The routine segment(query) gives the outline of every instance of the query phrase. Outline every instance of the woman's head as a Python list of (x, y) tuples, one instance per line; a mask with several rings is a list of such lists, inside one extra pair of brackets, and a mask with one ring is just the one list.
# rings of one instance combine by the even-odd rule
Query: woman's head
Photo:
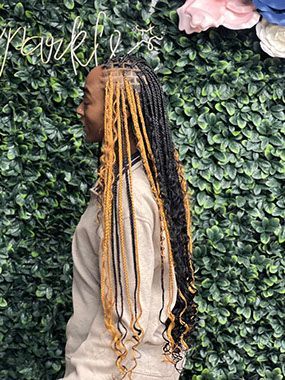
[[(131, 167), (132, 140), (141, 156), (145, 173), (148, 178), (152, 192), (158, 206), (161, 223), (161, 236), (165, 231), (170, 264), (174, 267), (178, 290), (177, 301), (166, 322), (163, 336), (166, 342), (164, 349), (166, 353), (171, 353), (173, 359), (177, 362), (182, 359), (178, 352), (189, 348), (185, 340), (190, 338), (190, 333), (197, 319), (194, 297), (196, 291), (192, 261), (192, 243), (190, 210), (188, 189), (184, 176), (184, 172), (172, 140), (171, 131), (166, 112), (165, 99), (158, 77), (144, 59), (128, 55), (111, 59), (98, 68), (93, 69), (88, 75), (85, 85), (94, 94), (85, 101), (92, 103), (83, 109), (81, 103), (79, 110), (91, 140), (100, 142), (100, 164), (98, 172), (98, 180), (95, 191), (103, 213), (103, 255), (108, 256), (108, 248), (113, 240), (112, 232), (114, 223), (119, 224), (119, 219), (125, 215), (117, 215), (114, 220), (114, 211), (118, 197), (122, 198), (122, 182), (126, 180), (126, 187), (131, 190), (132, 175), (121, 175), (124, 167)], [(112, 320), (112, 299), (102, 298), (106, 321), (105, 325), (110, 327), (114, 340), (118, 341), (120, 334)], [(129, 190), (126, 195), (133, 225), (133, 196)], [(101, 286), (104, 287), (105, 280), (109, 278), (112, 269), (102, 268)], [(138, 343), (143, 338), (138, 332), (137, 321), (134, 317), (133, 334)], [(119, 176), (119, 185), (117, 186), (116, 174), (118, 170)], [(161, 239), (161, 253), (164, 244)]]
[[(84, 90), (84, 96), (76, 111), (81, 117), (81, 121), (84, 126), (85, 138), (87, 142), (97, 142), (102, 144), (104, 137), (104, 122), (105, 106), (106, 84), (111, 71), (113, 75), (113, 83), (120, 82), (121, 89), (124, 87), (123, 78), (125, 77), (129, 79), (134, 89), (135, 85), (135, 81), (133, 75), (135, 75), (135, 68), (126, 67), (121, 60), (117, 61), (113, 59), (112, 64), (110, 60), (103, 64), (95, 67), (88, 73), (86, 78), (83, 90)], [(131, 129), (129, 132), (129, 136), (131, 144), (132, 152), (135, 150), (135, 140)], [(126, 110), (128, 119), (130, 115), (128, 105), (126, 103)], [(131, 64), (131, 58), (127, 61)], [(115, 94), (113, 94), (114, 99), (115, 101)]]
[(104, 104), (105, 84), (103, 80), (103, 70), (101, 66), (97, 66), (90, 71), (86, 78), (84, 89), (84, 96), (82, 101), (78, 107), (77, 107), (76, 111), (81, 117), (81, 121), (84, 126), (84, 130), (87, 142), (101, 142), (103, 138), (104, 130)]

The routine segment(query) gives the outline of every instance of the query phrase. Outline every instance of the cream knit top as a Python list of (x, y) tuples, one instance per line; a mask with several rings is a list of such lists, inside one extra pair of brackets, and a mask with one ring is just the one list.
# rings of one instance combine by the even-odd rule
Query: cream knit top
[[(111, 346), (111, 336), (104, 324), (103, 311), (100, 295), (100, 266), (101, 268), (100, 244), (103, 234), (101, 225), (97, 226), (97, 214), (99, 206), (94, 194), (95, 185), (90, 188), (90, 201), (77, 226), (72, 238), (73, 277), (72, 292), (73, 313), (68, 321), (66, 326), (65, 369), (64, 380), (120, 380), (123, 376), (116, 366), (115, 361), (117, 357)], [(142, 342), (137, 347), (137, 365), (132, 374), (132, 380), (152, 380), (158, 379), (175, 380), (179, 379), (179, 373), (171, 363), (163, 361), (164, 357), (162, 348), (166, 342), (162, 336), (164, 326), (159, 320), (159, 312), (162, 306), (162, 299), (160, 257), (160, 223), (158, 207), (152, 192), (138, 150), (132, 157), (132, 183), (138, 241), (138, 251), (141, 283), (140, 298), (143, 312), (139, 321), (145, 332)], [(134, 295), (135, 280), (132, 253), (132, 242), (125, 181), (125, 174), (123, 174), (123, 204), (125, 236), (125, 249), (127, 257), (130, 288), (130, 294)], [(169, 298), (168, 287), (168, 254), (166, 240), (164, 240), (165, 247), (164, 274), (164, 307), (161, 317), (163, 321), (167, 320), (166, 309)], [(130, 321), (127, 299), (125, 292), (122, 300), (118, 290), (118, 305), (123, 305), (123, 323), (128, 328)], [(134, 366), (130, 346), (127, 342), (128, 354), (128, 361), (124, 360), (122, 364), (130, 363), (129, 368)], [(175, 279), (174, 284), (174, 298), (171, 304), (171, 311), (176, 303), (177, 285)], [(185, 363), (185, 358), (178, 364), (178, 368), (182, 368)], [(122, 280), (124, 285), (123, 271)], [(129, 331), (127, 337), (131, 336)]]

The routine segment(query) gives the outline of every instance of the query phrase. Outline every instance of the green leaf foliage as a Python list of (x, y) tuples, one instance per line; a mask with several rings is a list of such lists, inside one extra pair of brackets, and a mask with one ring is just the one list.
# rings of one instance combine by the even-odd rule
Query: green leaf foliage
[[(74, 20), (79, 15), (89, 36), (81, 47), (78, 56), (84, 63), (89, 57), (93, 46), (93, 36), (97, 12), (104, 10), (110, 20), (99, 27), (103, 34), (98, 47), (98, 65), (110, 55), (109, 38), (116, 28), (122, 32), (122, 44), (119, 51), (127, 50), (138, 42), (139, 34), (134, 25), (147, 29), (151, 23), (156, 34), (164, 36), (150, 52), (144, 45), (140, 51), (157, 72), (167, 99), (167, 113), (175, 144), (178, 148), (191, 194), (193, 252), (200, 320), (195, 337), (196, 344), (189, 351), (181, 379), (246, 380), (280, 380), (285, 378), (284, 277), (285, 210), (284, 185), (285, 174), (284, 129), (285, 116), (284, 99), (284, 60), (270, 57), (261, 50), (254, 28), (243, 30), (232, 30), (222, 27), (188, 35), (178, 30), (178, 16), (175, 10), (185, 2), (162, 0), (158, 1), (153, 13), (149, 13), (150, 1), (113, 1), (65, 0), (61, 2), (27, 0), (22, 2), (9, 0), (0, 5), (0, 31), (7, 25), (14, 31), (20, 26), (27, 25), (27, 35), (52, 35), (69, 43)], [(0, 251), (0, 332), (1, 354), (0, 378), (12, 380), (58, 379), (64, 375), (65, 326), (72, 313), (72, 272), (71, 237), (89, 199), (88, 189), (96, 182), (97, 146), (84, 143), (82, 127), (75, 113), (82, 95), (81, 90), (86, 74), (96, 64), (92, 60), (86, 69), (76, 64), (77, 74), (73, 69), (70, 55), (42, 64), (37, 53), (25, 57), (20, 54), (21, 34), (11, 42), (1, 80), (0, 159), (1, 186)], [(0, 42), (0, 56), (4, 55), (5, 45), (3, 37)], [(35, 47), (35, 40), (26, 45), (27, 51)]]

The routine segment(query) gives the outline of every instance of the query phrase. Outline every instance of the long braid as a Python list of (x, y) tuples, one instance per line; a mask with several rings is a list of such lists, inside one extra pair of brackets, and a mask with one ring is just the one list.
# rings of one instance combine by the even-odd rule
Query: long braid
[[(149, 71), (143, 71), (145, 79), (147, 77), (147, 84), (146, 86), (145, 81), (141, 81), (142, 86), (145, 90), (147, 94), (148, 104), (154, 104), (154, 107), (150, 107), (151, 111), (151, 116), (148, 121), (149, 125), (153, 124), (154, 125), (158, 124), (159, 117), (159, 113), (157, 105), (157, 101), (156, 92), (154, 88), (153, 84), (149, 79)], [(155, 164), (158, 166), (158, 172), (163, 174), (157, 176), (160, 183), (162, 190), (166, 193), (168, 186), (167, 179), (168, 177), (164, 175), (165, 171), (162, 158), (164, 158), (165, 154), (162, 149), (159, 144), (157, 148), (160, 153), (160, 157)], [(156, 128), (154, 136), (155, 136), (154, 141), (161, 141), (165, 140), (163, 137), (163, 133), (161, 133), (162, 128)], [(167, 329), (168, 337), (174, 327), (174, 318), (171, 313), (170, 316), (171, 322)], [(164, 293), (163, 280), (163, 259), (161, 259), (161, 278), (163, 291)], [(168, 352), (168, 344), (164, 347), (164, 352)], [(170, 276), (170, 285), (168, 286), (172, 287), (173, 280)], [(161, 247), (163, 244), (163, 237), (161, 232)], [(163, 309), (164, 305), (164, 299), (160, 313), (160, 316)], [(156, 98), (156, 101), (152, 102), (152, 97)], [(142, 77), (140, 73), (138, 73), (138, 77)], [(172, 262), (173, 258), (168, 259)], [(163, 332), (163, 337), (165, 331), (167, 326)], [(171, 293), (170, 287), (169, 289), (169, 293)], [(171, 301), (172, 296), (171, 296), (169, 302)], [(169, 272), (170, 275), (172, 274)], [(169, 310), (169, 304), (168, 305)]]
[[(136, 283), (134, 293), (136, 322), (140, 317), (142, 313), (142, 309), (139, 298), (140, 290), (140, 283), (139, 268), (138, 261), (139, 263), (138, 254), (138, 246), (136, 228), (135, 213), (133, 196), (132, 183), (132, 170), (126, 172), (126, 183), (128, 202), (129, 203), (131, 230), (132, 236), (133, 256), (135, 268), (135, 277)], [(127, 158), (129, 167), (131, 167), (131, 152), (129, 138), (128, 139), (129, 133), (125, 103), (125, 96), (123, 90), (121, 93), (122, 99), (124, 119), (124, 137), (123, 141), (127, 146)], [(137, 314), (137, 297), (139, 305), (140, 311), (139, 317)], [(135, 328), (140, 334), (144, 334), (142, 328), (139, 329)], [(126, 166), (126, 162), (124, 160), (124, 167)], [(124, 158), (126, 161), (126, 156)]]
[[(165, 99), (158, 79), (146, 61), (133, 56), (128, 56), (113, 58), (103, 65), (104, 69), (123, 69), (123, 79), (120, 83), (120, 91), (117, 83), (115, 92), (113, 85), (113, 75), (108, 76), (105, 95), (105, 122), (104, 143), (101, 150), (98, 185), (95, 190), (98, 197), (104, 200), (100, 203), (103, 210), (104, 230), (102, 261), (101, 298), (105, 290), (105, 283), (111, 294), (103, 301), (105, 325), (112, 334), (116, 352), (118, 357), (116, 363), (122, 374), (130, 376), (137, 363), (134, 353), (145, 333), (139, 323), (142, 310), (139, 298), (140, 291), (140, 277), (137, 243), (136, 220), (134, 210), (131, 170), (126, 170), (125, 180), (130, 217), (131, 237), (135, 278), (134, 301), (132, 302), (128, 284), (128, 274), (124, 241), (122, 198), (122, 173), (125, 168), (131, 168), (131, 161), (126, 106), (129, 106), (133, 131), (147, 177), (158, 207), (160, 222), (161, 284), (162, 290), (162, 307), (159, 314), (159, 319), (165, 326), (163, 334), (166, 344), (163, 348), (167, 360), (175, 364), (182, 359), (180, 351), (190, 348), (185, 340), (190, 338), (190, 334), (197, 319), (197, 306), (193, 299), (196, 291), (192, 261), (192, 246), (190, 204), (188, 198), (188, 188), (184, 176), (184, 172), (177, 152), (172, 141), (165, 110)], [(121, 363), (128, 353), (122, 335), (119, 325), (122, 321), (123, 307), (119, 316), (117, 301), (117, 281), (119, 282), (121, 298), (123, 296), (120, 266), (122, 262), (128, 306), (131, 317), (130, 328), (136, 343), (132, 346), (132, 353), (135, 363), (134, 368), (128, 369)], [(168, 249), (169, 279), (167, 314), (168, 318), (164, 323), (161, 319), (161, 314), (164, 307), (164, 279), (165, 243)], [(111, 310), (114, 303), (111, 281), (111, 256), (113, 264), (117, 319), (117, 329), (113, 322)], [(174, 275), (177, 283), (177, 299), (173, 311), (169, 308), (174, 296), (173, 288)], [(118, 151), (118, 183), (114, 175), (116, 156), (110, 151), (116, 147)], [(114, 245), (111, 241), (115, 231), (116, 241), (118, 276), (115, 269)], [(117, 188), (118, 190), (118, 213), (117, 209)], [(109, 267), (106, 273), (106, 261)], [(172, 359), (166, 354), (171, 353)], [(116, 92), (116, 99), (112, 97)], [(166, 330), (167, 340), (164, 335)], [(114, 219), (112, 212), (114, 208)]]
[[(103, 296), (101, 296), (105, 314), (104, 316), (106, 328), (111, 331), (114, 341), (115, 349), (118, 355), (117, 364), (121, 372), (125, 372), (125, 367), (121, 365), (121, 361), (126, 357), (127, 351), (121, 339), (121, 335), (114, 325), (113, 318), (112, 308), (114, 304), (112, 284), (111, 265), (110, 239), (111, 240), (110, 228), (113, 221), (112, 209), (109, 205), (112, 199), (112, 189), (114, 181), (114, 176), (113, 169), (115, 161), (115, 157), (114, 142), (112, 134), (115, 130), (116, 115), (115, 108), (112, 107), (112, 102), (114, 90), (114, 85), (112, 75), (111, 75), (107, 83), (107, 88), (110, 92), (106, 91), (106, 97), (109, 103), (108, 107), (109, 113), (109, 118), (107, 118), (105, 125), (106, 130), (105, 134), (104, 143), (106, 151), (107, 181), (104, 190), (104, 224), (103, 247), (102, 262), (105, 255), (106, 255), (108, 263), (108, 269), (107, 276), (109, 287), (106, 294), (102, 292)], [(101, 282), (104, 287), (104, 275)], [(102, 263), (102, 270), (104, 274), (104, 266)], [(108, 298), (108, 290), (110, 293), (110, 298)], [(118, 130), (118, 140), (120, 136), (120, 134)], [(118, 95), (116, 100), (118, 103)]]
[[(136, 100), (141, 127), (143, 138), (145, 142), (147, 149), (148, 155), (150, 159), (150, 163), (152, 163), (154, 169), (153, 171), (155, 174), (155, 178), (157, 178), (157, 170), (155, 165), (155, 161), (149, 140), (147, 133), (144, 119), (141, 107), (138, 93), (136, 93)], [(161, 276), (162, 298), (162, 306), (159, 313), (159, 319), (162, 324), (165, 322), (161, 320), (161, 315), (164, 308), (164, 297), (165, 293), (164, 284), (164, 242), (165, 239), (163, 225), (164, 225), (162, 217), (162, 212), (159, 213), (160, 219), (160, 241), (161, 263)], [(165, 338), (165, 334), (166, 326), (162, 334), (162, 335), (167, 344), (164, 348), (164, 352), (168, 352), (169, 341)], [(160, 200), (160, 194), (156, 199), (159, 198)], [(157, 189), (158, 193), (159, 195), (159, 189)], [(159, 199), (157, 202), (159, 203)]]
[[(120, 236), (118, 232), (117, 194), (117, 165), (115, 165), (115, 180), (113, 186), (114, 201), (113, 204), (114, 209), (115, 219), (112, 224), (113, 226), (115, 223), (116, 235), (116, 244), (118, 276), (120, 290), (121, 304), (121, 313), (119, 314), (117, 307), (117, 298), (116, 301), (116, 311), (118, 316), (117, 327), (121, 333), (120, 340), (119, 345), (117, 340), (115, 343), (116, 349), (120, 351), (122, 355), (118, 355), (116, 362), (119, 368), (124, 368), (125, 373), (128, 369), (120, 362), (125, 358), (127, 354), (127, 350), (123, 342), (127, 334), (127, 329), (122, 320), (123, 312), (124, 311), (123, 304), (123, 290), (121, 274), (120, 246)], [(116, 119), (118, 123), (119, 132), (114, 128), (116, 136), (116, 147), (118, 147), (118, 133), (120, 133), (121, 127), (120, 90), (120, 89), (117, 83), (116, 90)], [(114, 277), (115, 285), (115, 289), (117, 289), (116, 271), (115, 258), (112, 254), (113, 259)], [(124, 328), (125, 332), (123, 338), (120, 327), (120, 323)], [(121, 341), (125, 352), (122, 353), (120, 349), (120, 345)], [(112, 241), (112, 252), (114, 252), (113, 245), (114, 238)], [(116, 292), (116, 298), (117, 296), (117, 290)], [(116, 155), (114, 151), (115, 157)]]
[[(161, 323), (166, 324), (161, 319), (161, 314), (164, 307), (164, 284), (163, 280), (164, 276), (164, 268), (163, 255), (161, 255), (161, 276), (162, 298), (162, 307), (159, 314), (159, 319)], [(143, 127), (143, 131), (145, 140), (148, 141), (148, 148), (150, 152), (151, 150), (147, 134), (146, 129), (143, 118), (142, 111), (140, 107), (140, 103), (139, 99), (137, 99), (137, 103), (139, 106), (139, 114), (142, 121)], [(166, 344), (164, 348), (164, 352), (169, 352), (169, 345), (168, 341), (165, 337), (165, 333), (167, 326), (165, 326), (165, 328), (162, 334), (163, 337), (166, 342)], [(158, 112), (157, 110), (158, 116), (157, 118), (161, 123), (162, 119), (165, 123), (165, 113), (163, 112)], [(159, 91), (155, 91), (155, 96), (157, 92), (161, 95), (157, 97), (158, 106), (161, 106), (158, 101), (160, 101), (162, 96), (162, 92), (159, 87)], [(167, 141), (164, 137), (168, 137), (166, 133), (161, 133), (160, 136), (163, 136), (163, 139), (165, 141), (165, 145), (168, 147)], [(162, 230), (161, 232), (161, 249), (163, 249), (163, 240), (165, 240), (165, 238), (162, 234)], [(157, 81), (155, 76), (152, 76), (152, 71), (150, 70), (149, 74), (151, 75), (154, 80), (155, 85)], [(150, 155), (152, 162), (155, 162), (152, 152)], [(159, 129), (161, 132), (163, 129), (163, 125)], [(139, 75), (141, 81), (141, 74), (137, 74)], [(167, 133), (169, 128), (166, 128)], [(169, 150), (167, 153), (169, 154)]]
[[(122, 134), (121, 124), (120, 122), (118, 125), (118, 145), (119, 151), (118, 149), (119, 155), (118, 159), (119, 167), (119, 186), (118, 209), (119, 221), (120, 239), (121, 245), (122, 263), (125, 281), (126, 293), (127, 298), (127, 302), (131, 318), (130, 323), (130, 328), (136, 336), (136, 333), (133, 328), (134, 318), (129, 286), (129, 277), (127, 265), (127, 259), (125, 249), (125, 237), (123, 219), (123, 197), (122, 199), (123, 191), (123, 180), (122, 176), (123, 160)], [(119, 82), (117, 84), (119, 87)]]
[[(167, 335), (171, 334), (171, 330), (174, 328), (175, 322), (174, 324), (173, 314), (170, 314), (169, 317), (171, 321), (168, 327), (166, 325), (167, 331)], [(164, 199), (167, 199), (166, 195), (167, 191), (167, 184), (165, 180), (160, 180), (161, 187), (164, 189), (164, 195), (165, 193)], [(146, 88), (150, 87), (150, 93), (148, 94), (149, 98), (151, 93), (155, 93), (154, 88), (155, 87), (150, 85)], [(161, 160), (158, 160), (157, 166), (160, 165), (160, 168), (162, 172), (163, 170), (163, 162), (161, 165)], [(149, 73), (148, 73), (144, 76), (147, 78), (147, 82), (151, 82), (149, 78)], [(168, 343), (164, 348), (164, 352), (168, 352)], [(170, 276), (170, 286), (172, 286), (173, 280)], [(172, 265), (173, 258), (171, 256), (169, 259)], [(155, 131), (159, 131), (162, 129), (160, 128), (156, 128)], [(159, 145), (159, 151), (161, 151), (162, 153), (162, 149)], [(158, 108), (156, 108), (156, 112), (158, 115)], [(174, 350), (172, 350), (173, 355), (175, 356)], [(163, 179), (163, 176), (158, 175), (158, 177), (162, 177)], [(153, 120), (158, 120), (158, 116), (157, 118)], [(143, 83), (143, 87), (145, 87), (144, 83), (142, 82)], [(161, 142), (163, 139), (158, 140)], [(154, 122), (153, 125), (157, 125)], [(179, 356), (179, 359), (183, 358)], [(168, 305), (168, 311), (169, 309), (169, 304)], [(172, 300), (170, 299), (169, 303), (171, 301)], [(158, 167), (158, 171), (159, 173), (159, 169)], [(165, 331), (166, 330), (164, 330), (163, 335)], [(173, 347), (173, 343), (171, 346)], [(140, 76), (140, 74), (137, 75)], [(153, 103), (156, 104), (156, 102)]]
[[(137, 361), (134, 352), (138, 352), (136, 349), (142, 338), (142, 334), (144, 334), (144, 332), (138, 321), (142, 313), (142, 308), (140, 302), (140, 276), (138, 252), (138, 247), (134, 206), (132, 186), (132, 176), (131, 171), (126, 171), (126, 177), (125, 175), (127, 194), (127, 198), (129, 207), (130, 217), (130, 222), (132, 241), (132, 248), (134, 265), (135, 275), (134, 303), (135, 315), (132, 327), (136, 332), (132, 337), (137, 342), (132, 347), (132, 352), (133, 358), (135, 362), (134, 367), (129, 370), (129, 375), (130, 377), (133, 370), (137, 365)], [(127, 118), (125, 98), (123, 89), (121, 89), (122, 108), (124, 121), (123, 126), (122, 143), (124, 154), (124, 169), (127, 165), (131, 168), (131, 154), (129, 136), (128, 123)], [(139, 305), (140, 311), (138, 316), (137, 313), (137, 302)], [(135, 325), (138, 324), (138, 327)]]
[[(182, 181), (185, 185), (182, 185), (183, 190), (184, 194), (185, 206), (187, 218), (187, 222), (189, 233), (188, 232), (189, 238), (189, 251), (192, 256), (192, 243), (190, 223), (190, 209), (189, 204), (187, 208), (188, 201), (186, 192), (186, 183), (183, 172), (182, 173)], [(187, 324), (186, 324), (181, 320), (181, 316), (186, 309), (187, 301), (183, 296), (180, 289), (179, 294), (186, 304), (184, 310), (179, 314), (180, 322), (186, 326), (185, 332), (181, 336), (181, 342), (185, 347), (189, 347), (185, 343), (183, 339), (183, 335), (187, 333), (190, 329)], [(171, 139), (170, 140), (169, 128), (165, 128), (165, 134), (167, 138), (167, 146), (172, 149), (173, 145)], [(152, 78), (159, 88), (160, 88), (159, 82), (150, 68), (146, 69), (151, 73)], [(157, 92), (161, 97), (163, 107), (165, 108), (165, 100), (162, 91), (158, 90)], [(190, 268), (190, 274), (194, 280), (194, 271), (191, 260), (189, 260)], [(162, 112), (163, 122), (166, 127), (166, 123), (165, 112)], [(191, 290), (189, 286), (190, 293), (196, 294), (194, 290)], [(178, 173), (181, 166), (180, 163), (177, 168)], [(193, 309), (195, 310), (191, 313), (195, 315), (196, 311), (197, 310)], [(192, 289), (195, 289), (195, 286), (192, 286)], [(159, 127), (161, 128), (164, 127), (160, 125)], [(168, 151), (169, 156), (171, 151)], [(174, 157), (176, 160), (177, 161), (176, 157)]]
[[(168, 248), (169, 255), (170, 267), (171, 268), (173, 264), (172, 254), (167, 225), (166, 221), (164, 217), (164, 211), (158, 196), (156, 188), (149, 168), (149, 164), (147, 160), (143, 141), (139, 127), (134, 95), (129, 87), (128, 83), (126, 83), (126, 87), (129, 98), (129, 103), (133, 112), (131, 112), (135, 129), (136, 134), (138, 138), (139, 143), (137, 145), (140, 150), (142, 158), (143, 163), (155, 197), (160, 208), (160, 212), (163, 217), (162, 219), (167, 238)], [(169, 295), (170, 293), (168, 308), (168, 314), (172, 319), (172, 323), (169, 328), (167, 332), (168, 332), (168, 336), (171, 342), (172, 346), (174, 346), (174, 342), (172, 338), (170, 333), (171, 329), (174, 325), (174, 321), (175, 317), (171, 312), (170, 308), (170, 304), (173, 297), (173, 274), (170, 268), (169, 273)], [(172, 363), (171, 359), (167, 358), (171, 363)]]
[[(172, 154), (173, 157), (173, 148), (172, 150), (173, 145), (171, 139), (170, 140), (169, 128), (166, 128), (167, 125), (166, 122), (165, 112), (161, 112), (161, 116), (163, 117), (159, 119), (164, 121), (159, 126), (161, 130), (164, 126), (164, 133), (167, 138), (167, 143), (166, 147), (171, 148), (169, 149), (168, 150), (168, 155)], [(146, 70), (150, 73), (150, 75), (152, 78), (154, 83), (156, 83), (156, 89), (158, 94), (160, 94), (160, 98), (162, 107), (165, 108), (165, 101), (159, 82), (156, 77), (152, 71), (149, 67), (145, 65)], [(171, 167), (177, 169), (173, 172), (179, 172), (179, 168), (181, 167), (180, 163), (178, 168), (174, 166), (172, 161), (171, 163)], [(176, 149), (174, 149), (174, 157), (177, 162), (177, 159), (175, 153), (177, 153)], [(186, 189), (183, 188), (184, 196), (184, 198), (187, 198), (185, 193)], [(191, 272), (189, 273), (194, 273), (192, 266), (190, 266)], [(189, 237), (191, 242), (191, 247), (192, 247), (191, 232)], [(184, 173), (181, 173), (183, 174), (179, 176), (183, 179), (184, 177)], [(187, 212), (186, 215), (190, 217), (190, 212)], [(192, 248), (191, 249), (190, 251), (192, 255)], [(190, 224), (190, 220), (189, 218), (189, 223), (187, 224)], [(185, 185), (186, 183), (184, 179)], [(189, 211), (189, 206), (188, 209)]]
[[(159, 124), (159, 128), (163, 133), (161, 134), (167, 138), (167, 142), (171, 141), (169, 134), (169, 128), (167, 128), (165, 117), (165, 112), (161, 112), (162, 108), (163, 110), (164, 102), (163, 95), (161, 90), (160, 85), (156, 77), (152, 71), (149, 67), (145, 66), (146, 71), (148, 72), (152, 79), (154, 84), (155, 90), (154, 97), (157, 101), (159, 108), (160, 112), (157, 111), (157, 114), (160, 121), (163, 121)], [(179, 315), (180, 323), (185, 326), (185, 330), (179, 339), (185, 348), (189, 348), (182, 337), (191, 329), (182, 319), (182, 314), (186, 311), (187, 307), (187, 300), (183, 295), (181, 289), (179, 289), (179, 296), (183, 299), (185, 306)], [(162, 140), (167, 150), (168, 147), (168, 157), (171, 153), (173, 156), (172, 144), (166, 144), (166, 139)], [(171, 168), (174, 168), (173, 173), (176, 174), (180, 171), (180, 167), (175, 168), (173, 164)], [(190, 259), (190, 272), (194, 271), (193, 270)], [(191, 215), (187, 211), (186, 216)], [(168, 178), (173, 178), (173, 176), (169, 176)], [(160, 97), (156, 95), (160, 93)], [(188, 221), (187, 225), (190, 223)], [(153, 103), (156, 104), (156, 102)], [(183, 173), (182, 176), (183, 179)], [(185, 207), (186, 210), (186, 204)], [(183, 189), (185, 192), (184, 188)], [(184, 198), (185, 200), (185, 195)], [(191, 235), (190, 238), (191, 240)]]
[[(162, 307), (159, 314), (159, 318), (162, 323), (161, 316), (162, 311), (164, 307), (164, 285), (163, 281), (164, 275), (164, 265), (163, 254), (164, 244), (163, 242), (165, 238), (163, 235), (163, 223), (161, 219), (160, 248), (161, 246), (161, 275), (162, 297)], [(148, 105), (150, 104), (150, 108), (152, 112), (152, 118), (149, 116), (148, 121), (149, 125), (152, 125), (152, 120), (157, 120), (157, 108), (155, 112), (152, 106), (151, 95), (151, 91), (149, 91), (149, 87), (145, 85), (145, 76), (138, 72), (138, 77), (139, 77), (142, 88), (148, 95), (147, 99), (149, 100)], [(155, 149), (157, 149), (160, 153), (160, 148), (156, 146), (156, 142), (159, 141), (157, 132), (153, 137), (152, 141)], [(166, 327), (163, 332), (163, 336), (167, 343), (166, 347), (164, 348), (164, 352), (168, 352), (167, 347), (168, 349), (168, 340), (166, 340), (164, 335)], [(152, 158), (153, 164), (156, 169), (156, 163), (153, 157), (154, 157), (152, 153), (150, 155)], [(148, 140), (146, 130), (144, 127), (144, 138)], [(144, 125), (143, 119), (142, 112), (140, 108), (140, 118)], [(172, 318), (172, 323), (170, 326), (170, 330), (173, 326), (174, 316)], [(159, 164), (161, 161), (161, 154), (159, 159), (157, 160)], [(170, 277), (170, 288), (173, 281)], [(150, 144), (148, 144), (148, 149), (150, 152)], [(156, 177), (158, 177), (157, 170), (155, 170), (156, 174)], [(171, 290), (169, 287), (169, 292), (171, 295)], [(137, 98), (137, 103), (140, 103)], [(168, 336), (170, 332), (168, 329)], [(168, 305), (168, 311), (169, 309), (169, 303)], [(161, 133), (159, 136), (161, 137)]]
[[(163, 292), (162, 293), (162, 307), (159, 314), (159, 318), (162, 323), (164, 322), (161, 319), (161, 314), (164, 307), (164, 286), (163, 282), (164, 274), (163, 255), (161, 255), (161, 284)], [(139, 112), (141, 120), (144, 126), (143, 130), (144, 136), (147, 142), (148, 141), (148, 137), (146, 131), (145, 125), (144, 125), (142, 113), (141, 108)], [(155, 106), (155, 113), (157, 122), (162, 120), (159, 112), (157, 106), (156, 102), (154, 102)], [(165, 137), (164, 139), (165, 134), (161, 132), (163, 130), (162, 127), (158, 129), (160, 133), (160, 141), (166, 142), (165, 141)], [(150, 155), (154, 164), (155, 171), (156, 173), (156, 177), (160, 183), (163, 181), (159, 181), (159, 175), (157, 174), (157, 170), (155, 165), (155, 161), (153, 157), (153, 156), (152, 152)], [(168, 350), (168, 346), (169, 346), (168, 342), (165, 338), (164, 334), (167, 327), (166, 327), (163, 332), (162, 334), (164, 339), (166, 340), (167, 344), (164, 348), (164, 352), (169, 352)], [(142, 77), (146, 78), (145, 77), (145, 76), (138, 73), (138, 78), (139, 76), (143, 89), (145, 80), (143, 81), (142, 82)], [(161, 230), (160, 245), (161, 243), (161, 251), (163, 248), (163, 242), (164, 238)], [(170, 325), (168, 329), (168, 336), (174, 326), (172, 319), (171, 318), (172, 323)], [(167, 176), (165, 186), (167, 191), (167, 189), (168, 185)], [(149, 142), (148, 143), (148, 148), (150, 152), (151, 150)], [(140, 102), (138, 98), (137, 99), (137, 104), (141, 103)], [(156, 94), (156, 91), (153, 91), (154, 94)], [(158, 160), (159, 164), (160, 163), (162, 162)], [(155, 96), (157, 101), (158, 98)], [(149, 87), (149, 82), (147, 82)]]

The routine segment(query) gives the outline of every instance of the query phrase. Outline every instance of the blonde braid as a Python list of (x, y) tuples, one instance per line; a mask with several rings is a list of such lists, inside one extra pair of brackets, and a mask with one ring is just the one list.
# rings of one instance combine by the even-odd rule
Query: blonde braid
[[(160, 213), (162, 216), (162, 222), (164, 226), (168, 248), (168, 256), (170, 265), (169, 272), (169, 293), (170, 295), (168, 305), (167, 304), (168, 315), (171, 321), (167, 329), (167, 335), (170, 341), (171, 346), (174, 350), (175, 346), (175, 343), (171, 335), (171, 331), (175, 325), (175, 317), (170, 309), (170, 305), (173, 299), (173, 284), (174, 282), (172, 268), (174, 267), (174, 263), (172, 255), (172, 251), (169, 234), (168, 228), (166, 220), (164, 213), (164, 208), (153, 178), (151, 172), (146, 155), (146, 153), (142, 137), (139, 127), (134, 92), (132, 88), (127, 79), (125, 79), (128, 100), (130, 107), (134, 125), (135, 131), (138, 141), (137, 145), (140, 151), (142, 159), (150, 184), (152, 190), (154, 194), (158, 204)], [(174, 364), (173, 360), (168, 355), (166, 360)]]

